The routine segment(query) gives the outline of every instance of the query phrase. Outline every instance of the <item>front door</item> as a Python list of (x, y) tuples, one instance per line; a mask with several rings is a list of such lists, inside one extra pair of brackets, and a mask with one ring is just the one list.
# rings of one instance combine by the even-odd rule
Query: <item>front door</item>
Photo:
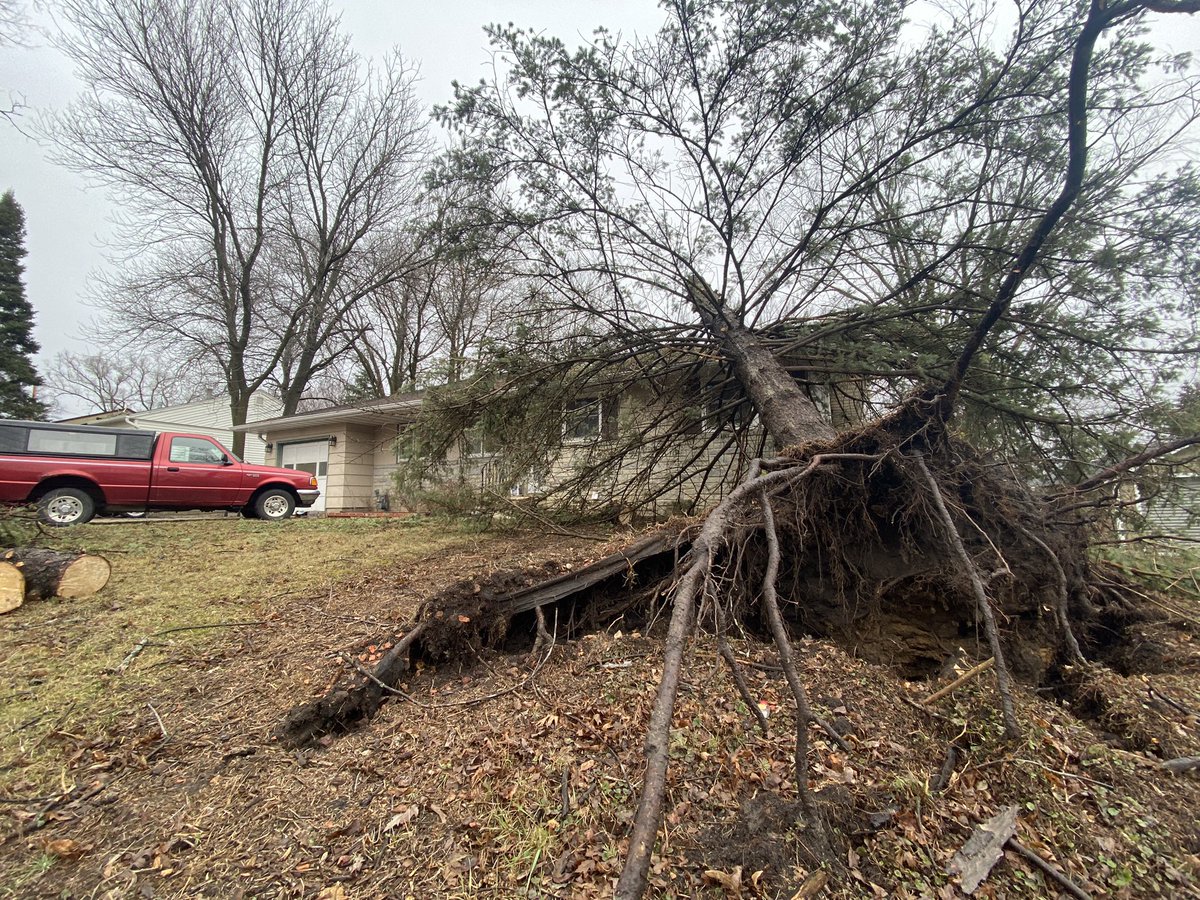
[(155, 469), (151, 492), (151, 502), (155, 505), (197, 509), (230, 507), (239, 504), (243, 477), (242, 466), (238, 464), (228, 465), (224, 463), (225, 452), (217, 443), (201, 437), (174, 436), (171, 441), (165, 461), (161, 459)]
[(317, 477), (320, 495), (314, 504), (309, 508), (313, 511), (325, 511), (329, 442), (324, 440), (285, 444), (280, 447), (280, 463), (282, 467), (306, 472)]

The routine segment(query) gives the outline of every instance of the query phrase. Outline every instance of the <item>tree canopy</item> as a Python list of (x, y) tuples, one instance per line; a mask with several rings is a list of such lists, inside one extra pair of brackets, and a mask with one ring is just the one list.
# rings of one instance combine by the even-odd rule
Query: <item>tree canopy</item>
[[(512, 274), (538, 283), (530, 316), (559, 323), (550, 335), (528, 329), (496, 377), (514, 386), (513, 361), (524, 353), (542, 381), (550, 357), (587, 379), (674, 377), (682, 383), (715, 360), (748, 393), (763, 367), (746, 364), (745, 353), (764, 349), (794, 375), (759, 392), (759, 419), (782, 445), (822, 434), (830, 397), (847, 396), (868, 411), (881, 412), (922, 385), (954, 380), (955, 361), (1016, 265), (1022, 270), (964, 381), (959, 425), (979, 443), (1042, 478), (1071, 480), (1121, 457), (1159, 434), (1151, 409), (1178, 391), (1194, 369), (1197, 273), (1187, 251), (1200, 232), (1197, 173), (1179, 149), (1195, 125), (1196, 75), (1186, 59), (1165, 57), (1144, 41), (1147, 14), (1188, 8), (1187, 4), (1116, 4), (1088, 17), (1088, 4), (1024, 3), (1011, 24), (974, 5), (914, 23), (907, 4), (851, 2), (819, 5), (740, 0), (665, 3), (666, 23), (656, 35), (632, 39), (602, 31), (580, 49), (512, 26), (491, 28), (496, 78), (457, 89), (456, 102), (441, 112), (459, 140), (438, 171), (444, 181), (472, 183), (460, 221), (520, 254)], [(1026, 261), (1021, 247), (1062, 190), (1063, 175), (1085, 147), (1088, 160), (1063, 209)], [(1066, 114), (1080, 28), (1090, 29), (1094, 53), (1079, 110)], [(719, 402), (726, 380), (705, 378), (706, 404)], [(777, 396), (798, 420), (779, 421), (768, 398)], [(1089, 130), (1070, 150), (1071, 117)], [(484, 377), (489, 399), (497, 380)]]
[(123, 213), (123, 265), (101, 292), (116, 336), (162, 346), (211, 372), (230, 394), (234, 423), (244, 423), (251, 393), (273, 386), (293, 412), (311, 381), (335, 362), (362, 333), (349, 315), (364, 299), (392, 283), (407, 266), (401, 234), (417, 197), (427, 138), (412, 92), (413, 69), (396, 55), (375, 68), (360, 60), (328, 7), (289, 0), (178, 0), (166, 1), (70, 0), (62, 6), (66, 27), (57, 38), (89, 89), (69, 109), (45, 122), (62, 161), (101, 180), (117, 193)]

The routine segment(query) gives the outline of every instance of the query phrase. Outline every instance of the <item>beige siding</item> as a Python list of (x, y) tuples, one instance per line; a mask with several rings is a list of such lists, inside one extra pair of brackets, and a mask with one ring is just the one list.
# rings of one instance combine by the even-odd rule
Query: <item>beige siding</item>
[(328, 424), (294, 429), (276, 429), (265, 434), (274, 445), (267, 464), (278, 465), (280, 447), (285, 444), (303, 443), (316, 440), (330, 441), (325, 492), (326, 511), (372, 510), (376, 508), (375, 492), (379, 484), (376, 468), (377, 457), (381, 454), (380, 445), (386, 438), (386, 428), (348, 424)]
[(1146, 521), (1144, 530), (1149, 533), (1162, 534), (1192, 539), (1200, 539), (1200, 476), (1181, 476), (1164, 488), (1163, 492), (1147, 501), (1145, 515)]
[[(198, 401), (129, 415), (128, 419), (135, 427), (160, 432), (172, 431), (204, 434), (217, 440), (229, 449), (233, 443), (232, 420), (228, 397)], [(282, 408), (280, 402), (274, 398), (255, 395), (251, 400), (247, 421), (267, 418), (278, 415)], [(253, 432), (247, 432), (243, 459), (251, 464), (262, 464), (266, 461), (265, 443)]]
[(398, 433), (397, 425), (384, 425), (376, 429), (374, 438), (373, 489), (379, 496), (388, 495), (391, 510), (403, 509), (403, 505), (399, 503), (394, 481), (394, 475), (398, 468), (395, 445)]

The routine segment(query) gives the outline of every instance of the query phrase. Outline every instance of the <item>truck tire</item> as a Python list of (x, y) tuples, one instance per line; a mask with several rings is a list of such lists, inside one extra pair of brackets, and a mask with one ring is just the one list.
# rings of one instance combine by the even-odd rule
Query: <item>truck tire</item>
[(268, 521), (280, 521), (291, 517), (295, 508), (295, 499), (289, 491), (279, 488), (266, 490), (258, 496), (254, 503), (255, 518)]
[(92, 519), (96, 512), (96, 503), (92, 496), (82, 489), (71, 487), (62, 487), (50, 490), (39, 499), (37, 506), (39, 521), (53, 527), (64, 527), (86, 523)]

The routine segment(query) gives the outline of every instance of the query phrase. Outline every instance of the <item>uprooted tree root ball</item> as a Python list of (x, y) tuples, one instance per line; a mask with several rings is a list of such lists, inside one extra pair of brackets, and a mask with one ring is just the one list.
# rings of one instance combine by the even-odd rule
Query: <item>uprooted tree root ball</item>
[[(298, 746), (354, 727), (373, 716), (419, 659), (434, 665), (491, 651), (534, 650), (617, 621), (642, 625), (669, 605), (663, 679), (647, 738), (647, 775), (629, 854), (649, 853), (656, 834), (672, 708), (682, 656), (696, 626), (713, 635), (722, 651), (732, 630), (773, 640), (798, 711), (795, 760), (798, 800), (816, 857), (835, 858), (836, 829), (827, 829), (820, 799), (807, 791), (807, 734), (814, 725), (838, 742), (837, 730), (809, 706), (791, 633), (829, 637), (866, 658), (899, 666), (909, 676), (928, 675), (955, 656), (993, 657), (1002, 715), (1011, 736), (1018, 731), (1009, 677), (1032, 683), (1091, 684), (1086, 678), (1062, 678), (1114, 643), (1114, 626), (1139, 620), (1111, 572), (1095, 580), (1087, 556), (1083, 521), (1063, 509), (1071, 503), (1045, 501), (923, 416), (917, 400), (878, 423), (756, 463), (747, 479), (702, 521), (664, 527), (581, 569), (534, 568), (460, 582), (427, 601), (407, 628), (378, 645), (391, 645), (371, 670), (347, 657), (350, 672), (325, 695), (295, 708), (276, 732), (282, 742)], [(745, 683), (732, 654), (723, 653), (736, 683)]]

